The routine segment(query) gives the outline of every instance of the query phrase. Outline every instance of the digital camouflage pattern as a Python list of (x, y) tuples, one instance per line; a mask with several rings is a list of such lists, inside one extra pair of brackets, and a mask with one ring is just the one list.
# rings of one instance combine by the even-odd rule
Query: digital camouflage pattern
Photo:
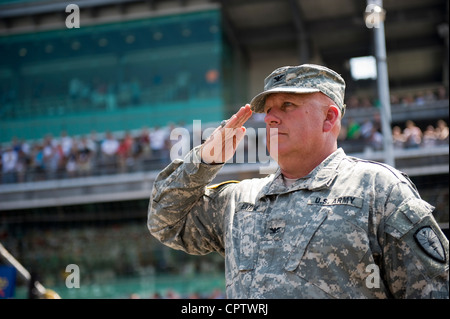
[(343, 117), (346, 107), (344, 103), (345, 87), (345, 81), (339, 74), (332, 70), (323, 66), (312, 64), (305, 64), (297, 66), (287, 66), (281, 67), (273, 71), (264, 81), (264, 91), (254, 97), (250, 103), (253, 111), (259, 113), (264, 113), (265, 99), (268, 94), (284, 92), (289, 93), (308, 93), (321, 92), (333, 100), (340, 109)]
[(307, 176), (286, 187), (279, 171), (264, 178), (208, 186), (223, 165), (208, 165), (200, 162), (198, 146), (190, 152), (186, 161), (176, 160), (163, 170), (155, 181), (149, 205), (148, 228), (155, 237), (169, 247), (198, 255), (217, 252), (225, 257), (227, 298), (449, 298), (448, 243), (432, 215), (433, 207), (421, 199), (414, 185), (400, 172), (386, 165), (349, 157), (339, 148)]

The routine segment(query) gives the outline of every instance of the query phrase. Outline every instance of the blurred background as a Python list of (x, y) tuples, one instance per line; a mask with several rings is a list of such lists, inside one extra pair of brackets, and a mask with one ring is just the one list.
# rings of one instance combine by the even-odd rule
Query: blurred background
[[(0, 0), (0, 243), (28, 272), (28, 277), (16, 270), (6, 258), (0, 258), (0, 298), (38, 298), (34, 284), (38, 282), (63, 298), (223, 298), (225, 289), (223, 258), (216, 254), (193, 256), (167, 248), (155, 240), (145, 226), (152, 183), (160, 169), (169, 163), (171, 147), (179, 140), (169, 138), (174, 128), (184, 128), (189, 135), (191, 147), (202, 138), (201, 132), (225, 119), (262, 90), (264, 78), (278, 66), (306, 63), (323, 64), (340, 73), (347, 81), (346, 100), (347, 108), (339, 144), (348, 154), (389, 163), (408, 174), (426, 200), (436, 207), (434, 215), (448, 237), (449, 217), (449, 128), (448, 71), (449, 67), (448, 0), (385, 0), (382, 4), (385, 11), (384, 34), (386, 47), (390, 114), (389, 131), (382, 129), (383, 115), (377, 71), (375, 28), (367, 20), (367, 2), (359, 0), (147, 0), (86, 0), (72, 1), (32, 0)], [(234, 161), (225, 166), (214, 182), (261, 176), (258, 163)], [(72, 280), (65, 267), (74, 264), (79, 267), (79, 288), (69, 288), (66, 279)], [(257, 139), (248, 138), (243, 146), (248, 159), (260, 146)], [(256, 129), (264, 127), (263, 119), (255, 114), (245, 126)], [(392, 140), (392, 150), (386, 150), (386, 139)], [(193, 125), (195, 120), (201, 120), (201, 131)]]

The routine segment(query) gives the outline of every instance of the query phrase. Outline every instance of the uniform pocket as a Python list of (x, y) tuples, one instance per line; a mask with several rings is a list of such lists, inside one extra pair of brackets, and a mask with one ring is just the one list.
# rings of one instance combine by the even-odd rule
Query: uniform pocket
[(287, 261), (284, 268), (288, 271), (294, 271), (298, 266), (302, 257), (304, 254), (307, 246), (314, 234), (327, 217), (331, 210), (330, 208), (324, 207), (319, 211), (311, 216), (310, 220), (306, 224), (298, 237), (297, 237)]
[(235, 251), (238, 257), (237, 260), (239, 271), (250, 270), (255, 268), (256, 260), (258, 252), (259, 240), (261, 237), (260, 233), (262, 229), (263, 216), (260, 212), (254, 211), (238, 211), (234, 219), (233, 235)]

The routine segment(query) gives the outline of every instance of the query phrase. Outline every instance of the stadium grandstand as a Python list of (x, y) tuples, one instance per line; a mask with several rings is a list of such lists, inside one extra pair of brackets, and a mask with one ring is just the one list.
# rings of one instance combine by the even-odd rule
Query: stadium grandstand
[[(18, 276), (11, 298), (37, 298), (29, 284), (37, 281), (63, 298), (224, 298), (225, 287), (223, 258), (217, 254), (193, 256), (167, 248), (155, 240), (146, 229), (147, 212), (152, 183), (159, 171), (173, 159), (203, 140), (208, 130), (215, 127), (261, 90), (264, 78), (277, 67), (311, 62), (326, 65), (341, 74), (347, 82), (346, 99), (347, 108), (338, 144), (348, 153), (366, 159), (386, 162), (387, 154), (383, 141), (386, 135), (392, 136), (394, 166), (407, 173), (425, 199), (435, 207), (434, 216), (448, 237), (449, 217), (449, 71), (448, 0), (383, 0), (391, 118), (389, 133), (383, 132), (376, 76), (356, 77), (353, 63), (358, 58), (375, 56), (374, 29), (365, 24), (367, 2), (358, 0), (229, 0), (85, 0), (71, 1), (37, 0), (0, 0), (0, 245), (28, 271), (29, 276)], [(243, 146), (244, 162), (235, 158), (222, 169), (215, 182), (261, 176), (261, 169), (268, 161), (258, 130), (264, 128), (263, 119), (256, 113), (246, 125), (249, 135)], [(80, 267), (79, 288), (67, 286), (68, 264)], [(187, 135), (189, 142), (174, 155), (173, 148)], [(0, 257), (0, 266), (9, 266), (8, 260)], [(261, 154), (255, 161), (253, 154)]]

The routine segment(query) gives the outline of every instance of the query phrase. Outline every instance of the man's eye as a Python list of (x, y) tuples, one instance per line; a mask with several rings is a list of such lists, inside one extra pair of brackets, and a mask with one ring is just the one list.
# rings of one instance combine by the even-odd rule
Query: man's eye
[[(286, 111), (287, 108), (292, 108), (290, 107), (296, 106), (291, 102), (285, 102), (278, 108), (282, 111)], [(269, 114), (271, 110), (271, 108), (268, 108), (265, 112), (265, 114)]]
[(293, 104), (289, 102), (286, 102), (282, 104), (281, 109), (281, 110), (285, 111), (285, 110), (293, 105)]

